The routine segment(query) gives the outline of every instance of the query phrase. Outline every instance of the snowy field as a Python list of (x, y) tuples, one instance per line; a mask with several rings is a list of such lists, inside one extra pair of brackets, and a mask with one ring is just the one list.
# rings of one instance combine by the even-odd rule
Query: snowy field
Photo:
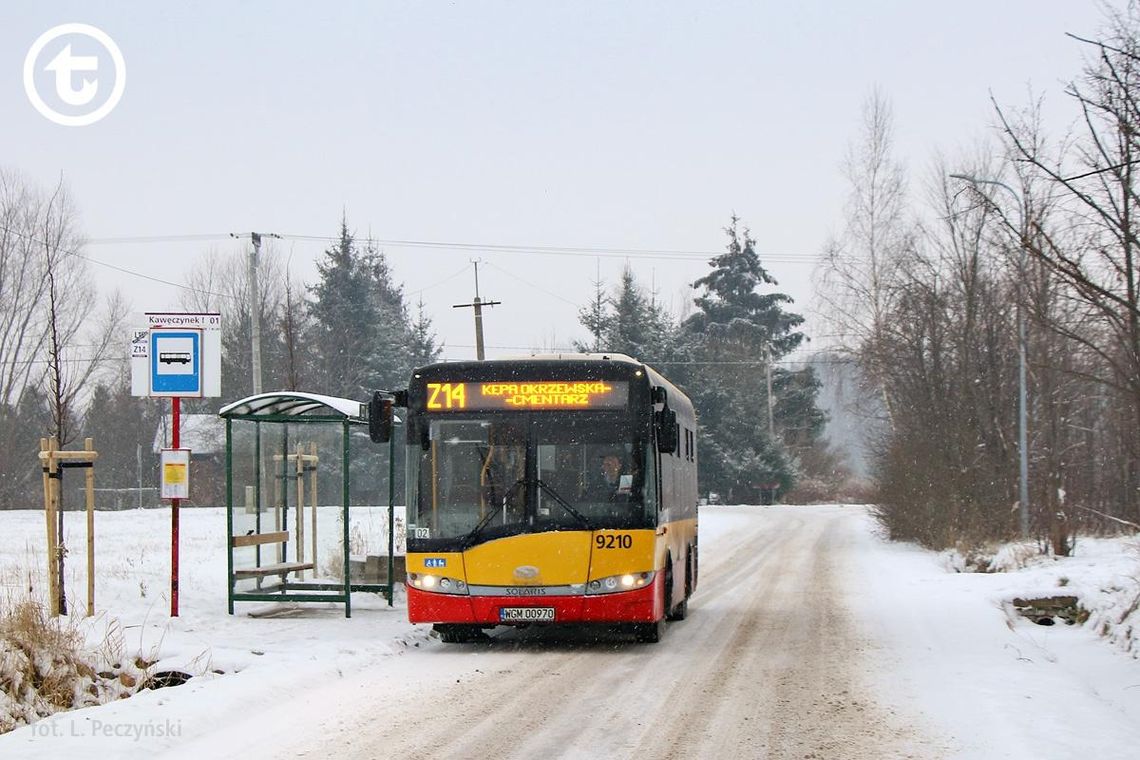
[[(1075, 557), (1057, 560), (1035, 557), (1011, 572), (985, 575), (954, 572), (954, 558), (882, 541), (866, 511), (858, 507), (717, 507), (701, 508), (701, 567), (754, 532), (826, 518), (842, 526), (843, 603), (868, 643), (859, 653), (878, 702), (897, 715), (916, 715), (933, 739), (919, 745), (914, 757), (1068, 757), (1131, 758), (1140, 744), (1140, 659), (1130, 630), (1139, 622), (1140, 558), (1135, 539), (1080, 539)], [(68, 512), (68, 594), (75, 621), (96, 659), (145, 658), (154, 670), (179, 670), (195, 676), (184, 686), (149, 691), (109, 704), (58, 714), (0, 736), (0, 757), (135, 756), (294, 756), (297, 737), (362, 730), (340, 715), (353, 694), (407, 696), (409, 687), (456, 682), (485, 674), (488, 660), (433, 639), (428, 627), (408, 625), (399, 593), (393, 607), (374, 595), (354, 594), (352, 619), (345, 619), (341, 605), (282, 606), (239, 602), (235, 616), (226, 614), (225, 512), (217, 509), (183, 509), (180, 618), (169, 618), (169, 511), (155, 510), (97, 513), (97, 616), (82, 618), (85, 595), (84, 517)], [(6, 599), (19, 599), (42, 588), (44, 528), (42, 512), (0, 512), (0, 579)], [(1012, 598), (1074, 594), (1092, 614), (1083, 626), (1039, 626), (1013, 613)], [(376, 516), (363, 513), (357, 533), (371, 543), (380, 533)], [(699, 657), (701, 652), (670, 649), (669, 631), (659, 649), (673, 657)], [(502, 657), (533, 660), (536, 652), (525, 648)], [(701, 586), (686, 625), (701, 615)], [(718, 578), (702, 575), (702, 585)]]

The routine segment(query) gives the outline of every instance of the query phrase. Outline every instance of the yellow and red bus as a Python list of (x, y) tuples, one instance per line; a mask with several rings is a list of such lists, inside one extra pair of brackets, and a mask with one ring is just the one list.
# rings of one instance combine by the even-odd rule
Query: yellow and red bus
[(658, 642), (667, 620), (683, 619), (697, 582), (698, 551), (696, 425), (691, 400), (655, 370), (624, 355), (566, 354), (488, 361), (433, 364), (414, 370), (407, 393), (407, 608), (411, 623), (431, 623), (444, 642), (460, 642), (483, 636), (483, 630), (502, 625), (598, 624), (622, 627), (642, 641)]

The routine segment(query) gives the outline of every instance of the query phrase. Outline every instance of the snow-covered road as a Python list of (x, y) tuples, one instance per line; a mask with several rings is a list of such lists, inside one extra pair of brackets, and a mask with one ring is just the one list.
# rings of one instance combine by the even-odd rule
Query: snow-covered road
[(841, 577), (849, 571), (849, 552), (858, 524), (844, 509), (803, 511), (732, 508), (721, 511), (703, 539), (700, 584), (686, 621), (670, 624), (661, 644), (636, 644), (617, 636), (599, 639), (593, 631), (506, 630), (486, 643), (430, 646), (409, 656), (401, 669), (411, 677), (400, 682), (378, 677), (371, 689), (365, 673), (347, 689), (335, 688), (285, 706), (270, 744), (262, 736), (248, 743), (248, 751), (287, 757), (375, 758), (380, 757), (741, 757), (832, 758), (936, 757), (939, 744), (915, 716), (898, 714), (879, 704), (867, 678), (866, 648), (846, 611)]
[[(400, 602), (393, 609), (363, 594), (350, 621), (334, 606), (314, 605), (257, 617), (225, 615), (224, 519), (217, 510), (195, 510), (184, 516), (188, 563), (183, 618), (163, 620), (151, 589), (162, 587), (162, 513), (101, 515), (118, 540), (103, 561), (107, 618), (90, 624), (93, 633), (121, 624), (127, 645), (162, 656), (162, 665), (200, 672), (188, 685), (55, 716), (0, 737), (0, 757), (147, 757), (220, 758), (757, 757), (822, 760), (856, 758), (1133, 758), (1140, 743), (1140, 661), (1096, 633), (1103, 625), (1040, 627), (1008, 613), (1006, 603), (1015, 596), (1073, 593), (1084, 599), (1132, 599), (1138, 565), (1127, 540), (1082, 539), (1075, 558), (1039, 560), (1027, 571), (983, 575), (948, 572), (942, 558), (914, 547), (884, 542), (864, 507), (710, 507), (701, 512), (701, 577), (686, 620), (669, 625), (662, 643), (642, 644), (585, 630), (498, 630), (489, 642), (445, 645), (404, 620)], [(2, 556), (31, 555), (41, 516), (7, 516), (9, 532), (0, 536)]]

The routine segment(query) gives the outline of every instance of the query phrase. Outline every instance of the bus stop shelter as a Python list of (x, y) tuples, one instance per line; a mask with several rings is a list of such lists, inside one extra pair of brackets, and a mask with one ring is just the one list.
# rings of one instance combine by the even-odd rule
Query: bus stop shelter
[[(368, 405), (354, 400), (300, 392), (282, 391), (254, 395), (225, 406), (218, 415), (226, 421), (225, 451), (229, 614), (233, 614), (235, 602), (343, 602), (346, 617), (351, 617), (351, 592), (381, 593), (392, 605), (395, 575), (390, 571), (386, 583), (352, 583), (350, 552), (351, 440), (355, 431), (365, 432), (368, 421)], [(394, 528), (392, 448), (388, 447), (387, 543), (391, 562)], [(336, 499), (326, 476), (319, 496), (317, 470), (340, 475), (339, 505), (330, 506)], [(324, 565), (318, 553), (318, 530), (323, 522)]]

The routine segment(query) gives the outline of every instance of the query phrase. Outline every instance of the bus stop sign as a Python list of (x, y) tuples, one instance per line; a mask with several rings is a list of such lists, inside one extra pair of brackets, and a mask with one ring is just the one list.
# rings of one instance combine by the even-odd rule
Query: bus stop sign
[(139, 316), (138, 325), (130, 330), (131, 395), (143, 397), (219, 397), (221, 393), (221, 315), (217, 313), (148, 313)]
[(150, 334), (150, 351), (151, 391), (153, 395), (169, 395), (197, 397), (202, 395), (201, 349), (202, 335), (200, 330), (172, 329), (151, 329)]

